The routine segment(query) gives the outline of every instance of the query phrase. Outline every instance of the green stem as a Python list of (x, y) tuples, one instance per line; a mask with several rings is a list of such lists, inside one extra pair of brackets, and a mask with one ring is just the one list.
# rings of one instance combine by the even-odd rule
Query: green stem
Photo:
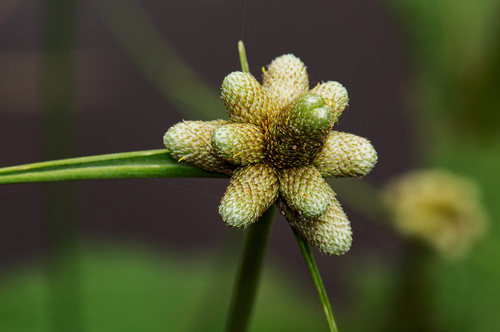
[(434, 332), (439, 330), (433, 320), (434, 311), (430, 299), (432, 296), (432, 288), (429, 279), (428, 271), (429, 265), (434, 257), (435, 253), (427, 244), (419, 241), (409, 241), (408, 253), (404, 265), (401, 269), (399, 277), (399, 290), (395, 299), (393, 312), (394, 314), (386, 331), (402, 331), (412, 332), (423, 331)]
[(245, 47), (243, 41), (240, 40), (238, 43), (238, 49), (240, 58), (240, 62), (242, 67), (242, 71), (246, 73), (248, 73), (250, 72), (248, 63), (246, 53)]
[(246, 235), (244, 252), (240, 264), (237, 280), (234, 291), (226, 328), (226, 332), (243, 332), (247, 330), (255, 299), (259, 282), (265, 254), (273, 220), (275, 208), (273, 204), (255, 224), (249, 227)]
[(296, 228), (291, 227), (296, 238), (300, 249), (304, 258), (319, 297), (322, 304), (325, 315), (330, 332), (337, 332), (338, 330), (334, 318), (327, 294), (325, 289), (317, 266), (315, 262), (313, 254), (309, 246), (305, 240), (295, 229)]
[(137, 151), (67, 159), (0, 168), (0, 184), (41, 182), (75, 180), (106, 179), (169, 177), (175, 178), (186, 177), (228, 177), (219, 173), (208, 172), (184, 162), (175, 160), (165, 148), (159, 150)]
[[(74, 114), (74, 51), (76, 44), (77, 12), (77, 0), (46, 0), (44, 4), (43, 47), (43, 71), (42, 82), (44, 119), (43, 126), (44, 159), (50, 160), (73, 155), (75, 138), (74, 129), (75, 125)], [(47, 305), (50, 310), (50, 322), (52, 331), (84, 331), (82, 304), (79, 245), (80, 235), (78, 224), (76, 189), (72, 183), (53, 183), (43, 186), (44, 217), (46, 224), (47, 256), (47, 279), (50, 291), (50, 301)]]

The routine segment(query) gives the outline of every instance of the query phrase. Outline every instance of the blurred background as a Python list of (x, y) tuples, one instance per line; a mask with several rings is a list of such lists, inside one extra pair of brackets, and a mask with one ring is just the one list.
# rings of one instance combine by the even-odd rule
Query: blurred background
[[(494, 331), (500, 324), (500, 233), (499, 174), (500, 148), (500, 2), (492, 0), (466, 1), (437, 0), (333, 1), (119, 0), (5, 0), (0, 3), (0, 167), (81, 156), (163, 148), (162, 137), (169, 127), (182, 120), (227, 118), (219, 89), (225, 75), (240, 68), (236, 42), (244, 40), (251, 72), (260, 81), (263, 67), (282, 54), (293, 53), (307, 65), (311, 87), (322, 81), (335, 80), (346, 86), (351, 100), (335, 129), (369, 138), (379, 154), (379, 163), (365, 179), (334, 179), (330, 182), (351, 221), (354, 239), (352, 250), (342, 257), (315, 255), (341, 331)], [(222, 331), (228, 308), (244, 232), (227, 228), (218, 214), (218, 205), (229, 179), (136, 179), (79, 181), (53, 185), (29, 184), (0, 186), (0, 331)], [(292, 233), (285, 219), (277, 214), (271, 236), (265, 270), (251, 326), (252, 331), (327, 331), (322, 309)], [(395, 208), (383, 198), (401, 175), (436, 168), (469, 182), (476, 194), (462, 200), (451, 199), (424, 220), (444, 215), (453, 238), (445, 251), (421, 234), (402, 231)], [(455, 216), (474, 199), (469, 217)]]

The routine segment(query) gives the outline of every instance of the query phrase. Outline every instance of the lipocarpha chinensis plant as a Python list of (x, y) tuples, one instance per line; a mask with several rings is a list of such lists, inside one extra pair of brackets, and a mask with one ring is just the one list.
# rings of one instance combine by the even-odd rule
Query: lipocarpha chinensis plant
[(300, 59), (290, 54), (275, 58), (264, 72), (262, 86), (250, 73), (234, 72), (225, 77), (221, 87), (222, 95), (230, 120), (200, 121), (185, 121), (172, 126), (164, 135), (164, 143), (174, 157), (209, 171), (219, 172), (232, 176), (219, 208), (219, 213), (229, 227), (245, 228), (255, 222), (274, 202), (288, 221), (309, 243), (323, 253), (340, 255), (348, 251), (352, 242), (352, 234), (350, 224), (325, 177), (361, 177), (370, 172), (377, 160), (377, 153), (368, 140), (352, 134), (331, 130), (348, 103), (347, 91), (340, 83), (332, 81), (322, 83), (310, 90), (307, 69)]

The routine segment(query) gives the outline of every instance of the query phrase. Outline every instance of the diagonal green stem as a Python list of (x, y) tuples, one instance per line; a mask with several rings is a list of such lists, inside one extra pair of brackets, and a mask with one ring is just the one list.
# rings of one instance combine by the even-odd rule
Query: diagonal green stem
[(115, 40), (155, 88), (185, 114), (192, 118), (202, 119), (227, 118), (226, 110), (218, 97), (220, 91), (209, 84), (188, 65), (166, 41), (159, 30), (155, 26), (138, 0), (92, 0), (93, 6)]
[(325, 289), (317, 266), (315, 262), (314, 257), (309, 245), (306, 241), (295, 229), (296, 228), (291, 227), (294, 234), (297, 240), (298, 244), (306, 263), (322, 305), (330, 332), (337, 332), (338, 330), (336, 325), (331, 307), (329, 302), (327, 294)]
[(237, 280), (234, 291), (226, 328), (226, 332), (244, 332), (248, 328), (248, 324), (252, 311), (258, 287), (265, 254), (274, 216), (275, 207), (272, 205), (255, 224), (249, 227), (246, 235), (245, 246), (240, 265)]
[(74, 180), (105, 179), (137, 178), (170, 177), (176, 178), (185, 177), (228, 177), (219, 173), (208, 172), (184, 162), (175, 160), (166, 149), (153, 150), (119, 153), (59, 160), (0, 168), (0, 184), (59, 181)]

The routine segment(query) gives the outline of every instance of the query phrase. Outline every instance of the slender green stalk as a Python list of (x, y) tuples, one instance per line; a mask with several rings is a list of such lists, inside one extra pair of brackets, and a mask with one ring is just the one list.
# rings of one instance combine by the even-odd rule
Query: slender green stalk
[[(77, 0), (46, 0), (44, 4), (43, 47), (43, 74), (42, 78), (43, 104), (43, 154), (45, 161), (73, 155), (75, 138), (74, 99), (74, 51), (76, 44), (77, 14)], [(51, 327), (52, 331), (84, 331), (81, 290), (79, 241), (80, 237), (78, 222), (76, 191), (73, 183), (51, 183), (43, 186), (44, 219), (46, 226), (46, 239), (48, 252), (46, 270), (50, 294), (48, 306)]]
[(249, 73), (249, 67), (247, 59), (245, 47), (243, 41), (240, 40), (238, 43), (238, 49), (243, 73), (244, 72)]
[(171, 157), (170, 153), (166, 149), (119, 153), (102, 155), (67, 159), (36, 163), (10, 167), (0, 168), (0, 184), (59, 181), (74, 180), (105, 179), (142, 178), (164, 177), (169, 178), (192, 177), (212, 177), (216, 178), (227, 177), (223, 174), (204, 171), (183, 161), (179, 162)]
[(432, 332), (436, 332), (440, 330), (433, 321), (434, 315), (434, 309), (429, 299), (432, 298), (432, 287), (429, 281), (428, 269), (430, 264), (435, 257), (436, 252), (426, 244), (412, 239), (409, 244), (404, 266), (401, 267), (398, 284), (399, 290), (394, 300), (393, 315), (389, 321), (389, 326), (386, 327), (385, 331), (395, 331), (416, 332), (423, 331)]
[(253, 307), (258, 287), (265, 254), (274, 216), (275, 208), (273, 204), (262, 216), (257, 222), (249, 227), (246, 236), (244, 249), (235, 286), (226, 328), (226, 332), (243, 332), (247, 330)]
[(312, 278), (314, 284), (322, 305), (330, 332), (337, 332), (338, 330), (336, 325), (331, 307), (329, 302), (327, 294), (325, 289), (317, 266), (315, 262), (313, 254), (309, 246), (306, 241), (295, 229), (296, 228), (291, 227), (296, 238), (300, 249)]

